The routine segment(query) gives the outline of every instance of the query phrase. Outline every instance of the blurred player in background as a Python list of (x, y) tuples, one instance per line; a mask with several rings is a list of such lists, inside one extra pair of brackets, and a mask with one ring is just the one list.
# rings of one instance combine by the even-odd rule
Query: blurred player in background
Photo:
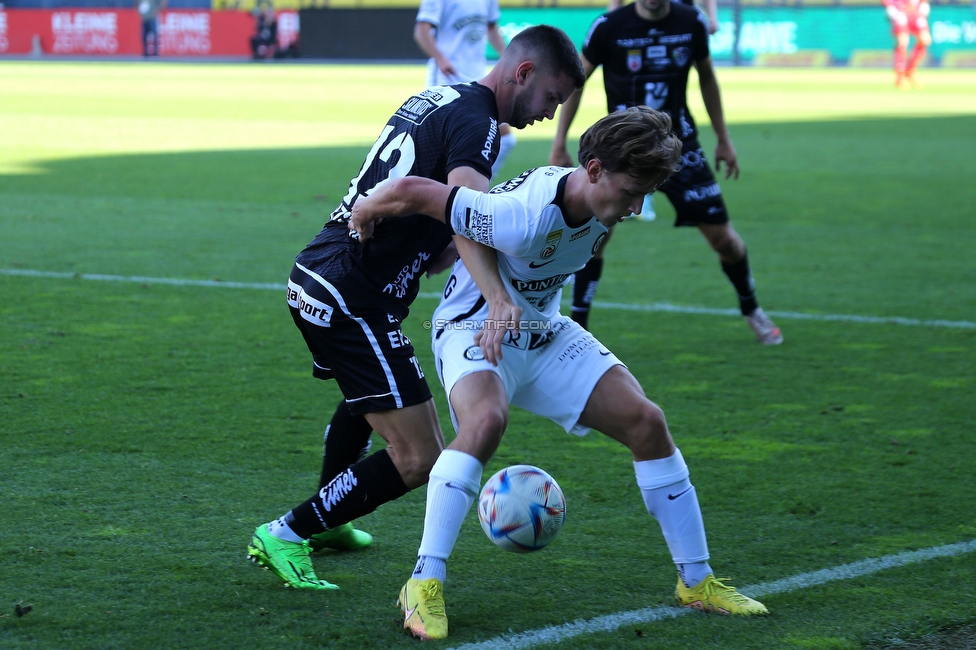
[[(916, 69), (924, 57), (932, 41), (928, 23), (928, 16), (930, 12), (930, 6), (927, 0), (882, 0), (895, 37), (894, 66), (896, 78), (896, 86), (903, 90), (910, 86), (921, 87), (915, 76)], [(910, 39), (913, 35), (915, 39), (915, 43), (910, 60), (907, 52)]]
[[(693, 2), (690, 0), (678, 0), (686, 4), (693, 6), (698, 6), (705, 14), (708, 20), (709, 24), (708, 28), (709, 34), (715, 34), (718, 30), (720, 26), (718, 19), (717, 6), (717, 0), (702, 0), (699, 2)], [(625, 4), (624, 0), (609, 0), (608, 5), (608, 12), (615, 10)]]
[[(424, 483), (444, 444), (433, 399), (413, 347), (400, 327), (419, 291), (420, 277), (445, 258), (453, 263), (452, 234), (447, 226), (420, 214), (380, 223), (369, 242), (352, 237), (347, 225), (352, 207), (385, 180), (413, 175), (487, 192), (492, 165), (498, 153), (497, 123), (504, 120), (519, 128), (553, 117), (558, 106), (585, 83), (577, 48), (563, 31), (540, 24), (515, 36), (496, 66), (478, 82), (429, 88), (411, 97), (391, 116), (329, 222), (297, 257), (288, 282), (287, 299), (294, 320), (312, 355), (314, 377), (335, 380), (344, 396), (327, 430), (320, 489), (309, 499), (277, 519), (257, 527), (248, 546), (248, 556), (296, 588), (324, 590), (338, 587), (316, 577), (309, 554), (312, 549), (358, 550), (371, 544), (371, 535), (353, 528), (351, 522)], [(501, 282), (494, 250), (456, 237), (457, 251), (467, 262), (490, 309), (489, 321), (519, 321), (520, 313)], [(483, 342), (487, 359), (499, 357), (505, 328), (489, 328)], [(388, 447), (367, 456), (371, 429), (384, 439)]]
[[(704, 14), (695, 8), (665, 0), (638, 0), (600, 17), (591, 26), (583, 45), (582, 60), (587, 79), (602, 64), (609, 113), (629, 106), (646, 105), (668, 113), (683, 144), (682, 167), (661, 189), (677, 211), (675, 226), (696, 226), (717, 254), (723, 271), (737, 292), (741, 313), (761, 344), (776, 345), (783, 341), (781, 331), (759, 307), (744, 242), (731, 225), (720, 188), (698, 141), (698, 131), (686, 103), (689, 70), (693, 64), (697, 70), (703, 100), (717, 138), (715, 157), (717, 170), (726, 165), (725, 178), (738, 178), (739, 168), (736, 152), (726, 125), (719, 86), (710, 54)], [(575, 275), (572, 312), (573, 319), (586, 328), (590, 309), (602, 272), (604, 251), (609, 235), (591, 261)], [(566, 144), (567, 133), (579, 107), (581, 92), (567, 101), (561, 112), (550, 156), (550, 163), (566, 167), (571, 163)]]
[[(701, 2), (692, 2), (692, 0), (675, 0), (691, 6), (698, 6), (705, 14), (708, 20), (708, 28), (709, 34), (713, 34), (717, 32), (719, 27), (717, 8), (717, 0), (701, 0)], [(633, 215), (638, 221), (652, 221), (656, 219), (656, 214), (653, 203), (653, 194), (648, 194), (644, 199), (640, 212)], [(607, 12), (611, 12), (619, 8), (625, 4), (624, 0), (609, 0)]]
[[(426, 82), (428, 87), (472, 81), (482, 78), (487, 70), (486, 43), (490, 44), (500, 56), (506, 47), (504, 39), (498, 27), (500, 12), (498, 0), (422, 0), (415, 23), (414, 39), (423, 52), (430, 57)], [(497, 175), (517, 141), (508, 124), (502, 123), (499, 127), (500, 143), (498, 156), (492, 168), (492, 176)]]
[(570, 433), (582, 436), (594, 428), (629, 448), (637, 483), (648, 512), (658, 520), (678, 572), (676, 595), (679, 604), (713, 612), (744, 615), (765, 614), (767, 608), (713, 577), (702, 516), (688, 469), (669, 432), (662, 410), (648, 399), (636, 379), (616, 357), (580, 325), (559, 312), (561, 288), (587, 261), (615, 223), (634, 209), (679, 166), (681, 145), (666, 114), (640, 105), (612, 113), (588, 128), (579, 142), (579, 168), (538, 167), (484, 194), (417, 178), (398, 179), (356, 203), (350, 223), (362, 239), (369, 236), (372, 219), (419, 212), (446, 222), (455, 233), (498, 249), (498, 264), (514, 302), (522, 308), (522, 329), (505, 336), (503, 357), (496, 366), (479, 354), (479, 327), (489, 312), (463, 261), (455, 264), (447, 293), (434, 313), (433, 346), (439, 375), (447, 393), (458, 434), (431, 469), (424, 530), (415, 571), (399, 593), (405, 628), (423, 639), (443, 639), (449, 634), (444, 597), (446, 567), (466, 515), (478, 494), (484, 467), (499, 446), (507, 424), (510, 403), (551, 419)]

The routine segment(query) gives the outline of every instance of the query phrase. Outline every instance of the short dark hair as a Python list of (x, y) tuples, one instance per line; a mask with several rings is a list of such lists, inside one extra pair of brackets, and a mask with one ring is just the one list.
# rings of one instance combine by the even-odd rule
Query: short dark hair
[(558, 78), (563, 73), (572, 80), (576, 89), (582, 88), (586, 79), (579, 54), (574, 43), (564, 31), (551, 25), (536, 25), (524, 29), (514, 36), (506, 48), (506, 53), (510, 50), (519, 57), (531, 59), (542, 72)]
[(608, 172), (625, 172), (644, 184), (657, 188), (680, 168), (682, 143), (672, 130), (672, 123), (668, 114), (643, 106), (637, 106), (614, 112), (602, 118), (586, 130), (580, 139), (578, 157), (580, 164), (584, 166), (591, 160), (597, 159)]

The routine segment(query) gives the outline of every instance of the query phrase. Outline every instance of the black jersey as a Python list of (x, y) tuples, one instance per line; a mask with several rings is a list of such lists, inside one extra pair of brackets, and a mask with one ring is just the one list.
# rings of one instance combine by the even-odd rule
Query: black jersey
[(384, 220), (376, 225), (373, 236), (363, 244), (352, 238), (347, 227), (349, 212), (355, 201), (384, 180), (414, 175), (446, 183), (450, 172), (458, 167), (470, 167), (490, 178), (492, 165), (498, 154), (498, 113), (494, 93), (477, 82), (426, 89), (408, 99), (390, 119), (368, 154), (358, 176), (351, 181), (348, 192), (318, 235), (297, 257), (297, 262), (337, 285), (353, 285), (390, 299), (382, 301), (401, 318), (418, 293), (420, 278), (451, 241), (451, 230), (443, 223), (420, 214)]
[(600, 17), (592, 24), (583, 45), (582, 53), (593, 66), (602, 66), (609, 113), (636, 105), (646, 105), (670, 114), (677, 134), (682, 140), (697, 139), (697, 133), (694, 121), (687, 107), (686, 94), (689, 70), (693, 62), (702, 60), (709, 56), (707, 19), (697, 8), (672, 1), (669, 14), (660, 21), (647, 21), (638, 16), (634, 4), (627, 5)]

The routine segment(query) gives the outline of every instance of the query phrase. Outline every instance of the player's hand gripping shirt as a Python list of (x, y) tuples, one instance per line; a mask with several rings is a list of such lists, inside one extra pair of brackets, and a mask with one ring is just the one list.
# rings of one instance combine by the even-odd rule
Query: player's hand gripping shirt
[(492, 165), (498, 153), (496, 100), (490, 89), (475, 83), (427, 89), (408, 99), (390, 119), (370, 151), (357, 177), (352, 180), (347, 193), (333, 213), (331, 219), (309, 245), (300, 253), (296, 261), (339, 286), (388, 298), (384, 307), (402, 318), (419, 291), (420, 278), (451, 241), (451, 230), (440, 222), (420, 214), (385, 220), (377, 224), (373, 236), (363, 244), (351, 237), (347, 225), (352, 204), (384, 180), (412, 175), (424, 177), (446, 183), (450, 172), (458, 167), (471, 167), (490, 179)]
[[(563, 216), (563, 201), (566, 179), (573, 169), (548, 166), (530, 170), (484, 194), (465, 188), (456, 188), (450, 198), (447, 217), (454, 233), (497, 250), (500, 275), (515, 303), (523, 308), (522, 321), (529, 324), (522, 330), (534, 330), (536, 335), (547, 335), (546, 323), (559, 313), (561, 289), (592, 256), (606, 236), (607, 230), (595, 217), (578, 227), (569, 227)], [(480, 321), (488, 316), (488, 307), (478, 288), (460, 259), (455, 265), (444, 291), (443, 298), (434, 315), (435, 333), (446, 323), (467, 320)]]
[(695, 123), (687, 107), (686, 94), (688, 75), (692, 64), (709, 56), (707, 18), (696, 8), (672, 2), (669, 14), (660, 21), (646, 21), (638, 16), (633, 3), (599, 17), (591, 26), (583, 45), (582, 53), (593, 66), (602, 66), (609, 113), (635, 105), (644, 105), (669, 113), (680, 139), (697, 139)]
[(487, 26), (492, 23), (497, 23), (500, 17), (499, 0), (421, 0), (416, 21), (429, 23), (435, 27), (435, 41), (439, 50), (453, 63), (458, 75), (458, 79), (446, 79), (432, 58), (428, 63), (428, 85), (447, 84), (477, 80), (483, 77), (486, 71)]

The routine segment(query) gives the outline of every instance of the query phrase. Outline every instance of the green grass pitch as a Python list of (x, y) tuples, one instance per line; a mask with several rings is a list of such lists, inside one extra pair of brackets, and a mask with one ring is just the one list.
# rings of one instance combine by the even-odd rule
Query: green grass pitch
[[(306, 499), (317, 482), (323, 429), (340, 395), (333, 384), (312, 380), (308, 356), (278, 290), (207, 285), (199, 280), (283, 285), (295, 254), (312, 238), (345, 190), (389, 113), (424, 80), (421, 66), (225, 65), (6, 61), (0, 72), (0, 648), (416, 648), (400, 628), (394, 600), (413, 565), (422, 529), (425, 490), (417, 490), (360, 521), (378, 540), (368, 552), (316, 558), (318, 574), (342, 586), (334, 593), (295, 593), (244, 560), (252, 528)], [(734, 224), (748, 244), (761, 302), (785, 332), (782, 347), (761, 348), (740, 318), (719, 313), (596, 308), (590, 327), (628, 366), (667, 415), (701, 499), (715, 569), (738, 586), (757, 585), (864, 560), (976, 539), (973, 424), (976, 419), (976, 189), (976, 71), (925, 70), (925, 89), (898, 93), (888, 71), (720, 69), (719, 78), (743, 176), (722, 183)], [(626, 450), (595, 433), (578, 440), (546, 421), (515, 409), (505, 438), (485, 477), (507, 464), (532, 463), (548, 470), (566, 491), (569, 518), (557, 541), (536, 555), (510, 555), (490, 545), (471, 512), (451, 560), (447, 595), (452, 638), (436, 647), (507, 647), (512, 634), (672, 603), (675, 574), (657, 524), (644, 512)], [(976, 554), (964, 553), (766, 596), (772, 616), (758, 621), (693, 615), (621, 625), (564, 639), (559, 648), (848, 649), (879, 647), (976, 620)], [(598, 302), (731, 310), (733, 292), (700, 234), (671, 227), (671, 207), (659, 196), (657, 222), (625, 222), (611, 244)], [(554, 127), (550, 122), (523, 131), (504, 175), (545, 163)], [(428, 370), (433, 368), (424, 322), (436, 304), (430, 296), (417, 300), (405, 327)], [(595, 79), (585, 95), (575, 134), (604, 113), (602, 93)], [(433, 388), (445, 432), (452, 431), (435, 378)], [(442, 277), (424, 281), (425, 294), (438, 293)], [(85, 280), (94, 273), (137, 281)], [(705, 152), (715, 144), (705, 124)]]

